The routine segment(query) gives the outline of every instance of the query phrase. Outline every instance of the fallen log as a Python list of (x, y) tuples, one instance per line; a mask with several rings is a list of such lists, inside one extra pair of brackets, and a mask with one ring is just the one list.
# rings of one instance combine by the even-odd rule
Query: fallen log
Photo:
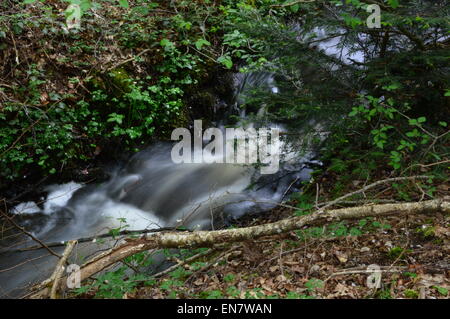
[[(188, 233), (166, 232), (148, 234), (138, 238), (127, 238), (117, 246), (92, 258), (80, 267), (80, 277), (82, 281), (129, 256), (152, 249), (161, 248), (188, 248), (211, 247), (218, 244), (244, 241), (272, 235), (280, 234), (299, 229), (304, 226), (319, 222), (327, 222), (339, 220), (400, 214), (409, 215), (421, 213), (445, 212), (450, 214), (450, 198), (439, 199), (419, 202), (371, 205), (331, 210), (324, 212), (318, 211), (310, 215), (295, 217), (268, 224), (242, 228), (211, 231), (197, 231)], [(43, 287), (39, 284), (40, 289), (31, 294), (29, 298), (47, 298), (49, 287)], [(66, 285), (66, 277), (62, 277), (58, 289), (64, 289)]]
[(53, 280), (54, 280), (52, 288), (50, 294), (50, 298), (52, 299), (56, 299), (58, 291), (60, 279), (61, 279), (63, 272), (65, 268), (64, 267), (73, 249), (77, 243), (77, 241), (69, 241), (66, 248), (63, 253), (62, 257), (58, 263), (52, 276)]

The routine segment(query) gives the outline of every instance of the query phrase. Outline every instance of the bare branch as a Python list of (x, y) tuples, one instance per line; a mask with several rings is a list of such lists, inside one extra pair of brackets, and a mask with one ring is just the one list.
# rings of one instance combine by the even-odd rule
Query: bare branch
[(51, 290), (50, 297), (52, 299), (56, 299), (60, 280), (63, 273), (65, 264), (73, 249), (77, 243), (77, 241), (69, 241), (67, 246), (61, 258), (58, 263), (52, 276), (54, 280), (54, 282)]
[(403, 177), (391, 178), (383, 180), (381, 180), (366, 186), (361, 189), (354, 192), (349, 193), (334, 200), (328, 203), (320, 209), (322, 210), (322, 211), (340, 202), (345, 199), (360, 193), (362, 193), (381, 184), (408, 180), (423, 179), (428, 179), (431, 177), (429, 176), (414, 176), (410, 177)]
[(32, 234), (16, 223), (12, 218), (2, 211), (0, 211), (1, 214), (15, 227), (23, 233), (29, 237), (33, 240), (37, 242), (41, 245), (41, 247), (46, 249), (49, 253), (56, 257), (61, 258), (62, 257), (47, 246), (47, 245), (37, 238)]
[[(140, 238), (126, 239), (118, 246), (98, 255), (81, 266), (80, 271), (81, 280), (84, 280), (129, 256), (155, 248), (188, 248), (211, 247), (220, 243), (239, 242), (289, 232), (314, 223), (336, 220), (381, 216), (396, 214), (407, 214), (428, 213), (442, 211), (446, 213), (450, 213), (450, 198), (419, 202), (373, 205), (333, 210), (322, 213), (318, 211), (310, 215), (295, 217), (268, 224), (242, 228), (211, 231), (197, 231), (189, 233), (181, 233), (167, 232), (145, 235)], [(48, 288), (43, 288), (32, 294), (30, 298), (44, 298), (48, 293)], [(64, 279), (60, 285), (64, 285)]]

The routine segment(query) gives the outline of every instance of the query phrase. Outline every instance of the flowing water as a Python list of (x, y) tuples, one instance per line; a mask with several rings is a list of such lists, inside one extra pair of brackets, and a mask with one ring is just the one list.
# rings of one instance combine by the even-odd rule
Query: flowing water
[[(275, 175), (261, 175), (253, 165), (231, 164), (176, 164), (170, 159), (172, 143), (158, 143), (132, 157), (125, 166), (117, 168), (109, 181), (100, 185), (83, 185), (72, 182), (64, 185), (52, 185), (47, 188), (48, 194), (43, 203), (23, 203), (15, 207), (12, 211), (24, 227), (44, 242), (59, 242), (104, 234), (115, 228), (134, 230), (144, 230), (181, 225), (193, 229), (209, 229), (224, 226), (246, 213), (256, 213), (270, 209), (285, 198), (288, 192), (297, 190), (301, 182), (309, 179), (311, 171), (309, 165), (312, 161), (314, 153), (300, 154), (293, 150), (298, 146), (280, 141), (282, 149), (281, 168)], [(56, 259), (44, 249), (22, 252), (16, 252), (20, 248), (32, 246), (37, 244), (24, 236), (16, 237), (11, 233), (11, 237), (5, 236), (1, 243), (0, 264), (0, 294), (4, 297), (19, 297), (29, 285), (47, 278), (53, 270)], [(278, 93), (273, 76), (268, 73), (255, 73), (236, 76), (236, 101), (229, 106), (229, 113), (240, 113), (241, 118), (246, 116), (239, 108), (246, 91), (254, 87), (263, 87), (274, 94)], [(72, 262), (81, 263), (82, 259), (99, 250), (107, 248), (112, 242), (80, 243), (75, 251)], [(54, 247), (55, 252), (61, 253), (64, 247)], [(280, 124), (273, 123), (270, 125), (284, 129)], [(224, 126), (227, 122), (223, 119), (219, 123)]]

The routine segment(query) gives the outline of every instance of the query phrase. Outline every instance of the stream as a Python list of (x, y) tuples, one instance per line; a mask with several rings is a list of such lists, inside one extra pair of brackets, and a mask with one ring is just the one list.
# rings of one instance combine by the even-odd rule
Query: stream
[[(309, 141), (306, 129), (299, 128), (287, 133), (295, 137), (289, 139), (282, 136), (279, 140), (280, 158), (279, 171), (273, 174), (261, 174), (255, 165), (206, 163), (188, 164), (175, 164), (170, 157), (174, 143), (159, 142), (131, 157), (128, 163), (116, 168), (107, 182), (99, 185), (85, 185), (74, 182), (46, 186), (47, 196), (40, 202), (27, 202), (19, 204), (10, 211), (24, 228), (45, 243), (60, 242), (87, 237), (92, 238), (109, 232), (113, 229), (141, 231), (161, 228), (182, 226), (191, 229), (214, 229), (231, 225), (234, 220), (246, 214), (255, 214), (272, 209), (279, 203), (288, 199), (289, 193), (301, 191), (302, 182), (309, 180), (314, 166), (320, 166), (321, 162), (316, 159), (317, 142)], [(10, 229), (3, 232), (0, 244), (0, 298), (16, 298), (22, 296), (30, 286), (50, 277), (58, 259), (44, 249), (19, 252), (21, 248), (37, 245), (28, 237)], [(280, 93), (273, 73), (266, 72), (252, 72), (234, 74), (234, 89), (232, 102), (217, 101), (222, 110), (225, 104), (225, 112), (213, 123), (224, 132), (231, 115), (242, 120), (233, 126), (246, 129), (258, 125), (247, 118), (246, 109), (240, 107), (255, 88), (274, 94)], [(351, 59), (364, 62), (364, 53), (360, 51), (351, 52), (337, 45), (337, 39), (327, 40), (327, 34), (318, 28), (317, 37), (325, 40), (319, 43), (320, 50), (345, 62)], [(97, 252), (111, 247), (116, 241), (110, 240), (79, 242), (69, 262), (79, 264)], [(289, 131), (283, 124), (266, 121), (265, 125), (283, 132)], [(257, 119), (263, 119), (266, 111), (263, 104), (257, 114)], [(324, 130), (319, 123), (308, 123), (317, 132)], [(51, 249), (60, 254), (64, 249), (63, 245)], [(324, 141), (327, 135), (319, 133), (319, 140)], [(149, 272), (156, 271), (158, 267), (152, 267)], [(304, 36), (299, 36), (298, 41), (303, 41)]]
[[(117, 167), (108, 181), (99, 185), (84, 185), (73, 182), (60, 185), (50, 185), (46, 187), (48, 194), (40, 203), (31, 202), (21, 203), (11, 210), (21, 225), (44, 243), (60, 242), (105, 234), (114, 229), (140, 231), (167, 227), (182, 226), (192, 229), (213, 229), (229, 225), (237, 218), (249, 213), (256, 213), (269, 210), (288, 197), (288, 193), (300, 190), (301, 182), (309, 180), (312, 171), (311, 164), (320, 165), (314, 158), (314, 152), (298, 153), (298, 146), (291, 142), (287, 143), (281, 138), (279, 143), (281, 151), (280, 168), (276, 174), (261, 175), (254, 165), (236, 164), (176, 164), (170, 159), (173, 143), (159, 142), (136, 154), (123, 167)], [(0, 265), (0, 295), (4, 298), (14, 298), (22, 296), (28, 287), (49, 277), (58, 259), (45, 250), (17, 251), (21, 248), (37, 245), (29, 238), (12, 230), (5, 233), (1, 242)], [(245, 119), (245, 111), (239, 108), (247, 91), (255, 87), (264, 88), (273, 94), (279, 93), (273, 75), (269, 73), (249, 73), (235, 75), (234, 102), (227, 106), (227, 114), (234, 113)], [(70, 262), (79, 264), (97, 251), (110, 247), (114, 242), (110, 240), (78, 243)], [(227, 122), (226, 118), (218, 120), (218, 125), (223, 131)], [(283, 131), (283, 125), (271, 122), (271, 126)], [(61, 255), (64, 246), (51, 248)]]

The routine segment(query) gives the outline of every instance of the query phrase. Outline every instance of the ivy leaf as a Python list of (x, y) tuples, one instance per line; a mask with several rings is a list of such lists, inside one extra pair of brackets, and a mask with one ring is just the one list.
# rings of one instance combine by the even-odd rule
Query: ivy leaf
[(448, 295), (449, 291), (449, 290), (443, 287), (437, 286), (433, 286), (433, 288), (435, 288), (441, 295), (446, 296)]
[(169, 40), (167, 39), (163, 39), (160, 41), (160, 45), (165, 48), (166, 51), (170, 51), (171, 50), (175, 47), (175, 44)]
[(120, 114), (114, 113), (110, 113), (108, 117), (107, 122), (114, 122), (120, 124), (122, 124), (125, 116)]
[(392, 83), (392, 84), (387, 86), (383, 86), (382, 88), (388, 91), (393, 91), (398, 89), (401, 88), (401, 84), (399, 83)]
[(196, 45), (197, 50), (201, 50), (204, 45), (208, 46), (212, 44), (208, 41), (204, 39), (200, 39), (195, 42), (195, 47)]
[(228, 69), (231, 69), (233, 65), (233, 61), (232, 61), (231, 57), (227, 56), (220, 56), (217, 61), (222, 64)]
[(388, 4), (393, 8), (395, 9), (396, 8), (399, 6), (399, 0), (387, 0)]
[(293, 13), (297, 13), (298, 12), (300, 8), (299, 4), (295, 4), (297, 5), (292, 5), (290, 8), (290, 9)]
[(119, 4), (121, 7), (126, 8), (127, 8), (128, 10), (129, 6), (128, 0), (119, 0)]
[(92, 8), (92, 4), (91, 0), (80, 0), (79, 2), (77, 1), (71, 1), (72, 4), (75, 5), (79, 3), (79, 5), (81, 9), (82, 14)]

